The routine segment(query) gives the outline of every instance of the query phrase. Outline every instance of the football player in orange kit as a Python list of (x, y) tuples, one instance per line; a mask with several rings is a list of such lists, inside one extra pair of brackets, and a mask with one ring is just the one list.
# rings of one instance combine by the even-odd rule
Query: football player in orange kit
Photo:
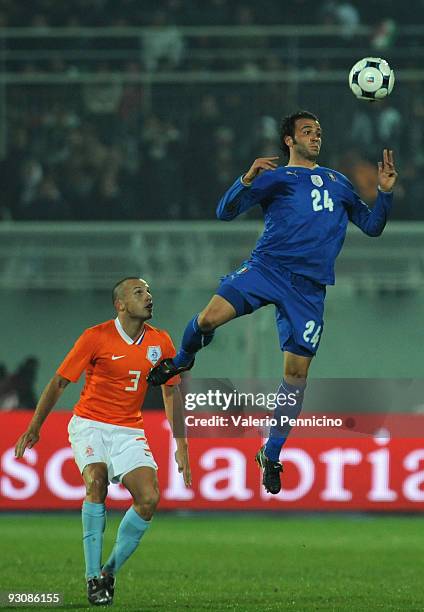
[[(109, 605), (113, 599), (116, 573), (137, 547), (149, 524), (159, 500), (157, 468), (144, 433), (141, 409), (148, 388), (146, 377), (151, 367), (163, 358), (175, 356), (175, 349), (169, 334), (146, 323), (152, 316), (153, 304), (149, 286), (143, 279), (128, 277), (118, 282), (113, 289), (113, 303), (117, 312), (117, 318), (84, 330), (43, 392), (27, 431), (17, 441), (15, 452), (17, 458), (22, 457), (27, 447), (31, 448), (37, 443), (42, 424), (61, 396), (69, 382), (77, 382), (82, 373), (86, 371), (86, 381), (68, 428), (71, 445), (86, 487), (86, 495), (82, 509), (83, 537), (88, 601), (95, 605)], [(105, 500), (109, 482), (121, 482), (133, 496), (133, 503), (120, 524), (115, 545), (107, 561), (102, 565), (102, 544), (105, 525)], [(181, 398), (178, 384), (180, 379), (177, 375), (161, 387), (166, 414), (175, 436), (177, 427), (182, 425)], [(187, 486), (191, 485), (191, 478), (186, 437), (176, 437), (177, 448), (175, 458)]]

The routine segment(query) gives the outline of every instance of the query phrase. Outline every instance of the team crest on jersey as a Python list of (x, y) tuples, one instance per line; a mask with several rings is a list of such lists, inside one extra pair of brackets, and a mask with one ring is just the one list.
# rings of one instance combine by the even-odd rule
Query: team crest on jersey
[(161, 348), (160, 346), (148, 346), (146, 356), (149, 361), (154, 365), (159, 361), (162, 355)]
[(318, 187), (324, 186), (323, 185), (323, 180), (321, 176), (319, 175), (311, 175), (311, 180), (314, 185)]

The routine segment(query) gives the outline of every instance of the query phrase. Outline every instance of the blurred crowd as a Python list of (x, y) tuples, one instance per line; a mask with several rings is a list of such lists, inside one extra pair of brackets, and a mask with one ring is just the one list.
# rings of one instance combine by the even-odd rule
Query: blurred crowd
[(379, 6), (364, 0), (327, 0), (317, 3), (306, 0), (292, 0), (288, 3), (263, 0), (259, 3), (247, 0), (209, 0), (202, 2), (195, 0), (122, 0), (72, 0), (66, 3), (55, 0), (33, 0), (29, 3), (19, 3), (12, 0), (0, 0), (1, 23), (3, 27), (31, 26), (41, 28), (52, 26), (139, 26), (156, 24), (158, 10), (164, 11), (170, 23), (178, 25), (205, 25), (209, 24), (244, 25), (245, 10), (253, 11), (255, 24), (271, 25), (277, 23), (300, 24), (314, 24), (318, 21), (333, 22), (361, 21), (371, 24), (378, 23), (382, 13), (389, 15), (401, 23), (409, 23), (411, 15), (423, 8), (423, 0), (409, 0), (407, 12), (403, 5), (396, 0), (385, 0), (383, 12)]
[(5, 364), (0, 362), (0, 411), (7, 411), (21, 409), (31, 410), (35, 409), (37, 401), (35, 390), (36, 377), (39, 366), (39, 362), (37, 358), (33, 356), (28, 356), (23, 360), (13, 372), (8, 372)]
[[(7, 135), (3, 135), (4, 156), (0, 163), (1, 191), (0, 220), (105, 220), (212, 219), (218, 198), (240, 173), (246, 170), (255, 157), (279, 153), (278, 124), (281, 116), (301, 107), (318, 113), (325, 132), (321, 163), (341, 170), (351, 178), (367, 202), (375, 198), (376, 163), (384, 146), (394, 147), (401, 173), (395, 219), (424, 219), (424, 212), (416, 204), (424, 194), (420, 177), (423, 164), (424, 114), (421, 85), (398, 87), (384, 104), (369, 104), (356, 101), (345, 85), (315, 85), (312, 80), (299, 87), (270, 82), (258, 83), (254, 77), (266, 71), (284, 72), (293, 68), (293, 59), (283, 41), (256, 36), (237, 40), (221, 39), (223, 54), (209, 53), (217, 43), (206, 36), (185, 39), (175, 25), (250, 25), (297, 24), (339, 25), (340, 35), (337, 41), (339, 62), (346, 68), (357, 58), (359, 40), (367, 50), (389, 57), (396, 43), (396, 27), (410, 17), (395, 0), (385, 2), (384, 15), (370, 2), (292, 0), (289, 4), (265, 0), (258, 5), (252, 1), (212, 0), (204, 4), (189, 0), (167, 0), (141, 3), (135, 0), (74, 0), (65, 4), (47, 0), (35, 0), (27, 5), (9, 0), (0, 0), (0, 27), (29, 26), (39, 29), (41, 39), (7, 39), (6, 43), (11, 51), (27, 52), (27, 60), (13, 64), (5, 53), (6, 69), (31, 76), (41, 72), (69, 75), (69, 82), (54, 84), (8, 84), (4, 96)], [(100, 58), (110, 39), (80, 39), (78, 59), (70, 59), (68, 39), (42, 39), (42, 34), (51, 26), (157, 26), (157, 30), (145, 34), (131, 52), (132, 39), (113, 40), (116, 59)], [(192, 83), (151, 85), (130, 80), (143, 72), (239, 69), (253, 78), (246, 83), (212, 84)], [(306, 49), (297, 49), (296, 67), (317, 71), (335, 68), (335, 59), (313, 51), (323, 40), (301, 39)], [(105, 79), (72, 83), (72, 75), (86, 69)], [(371, 25), (373, 32), (364, 40), (354, 35), (356, 26)], [(83, 51), (97, 51), (101, 55), (87, 68)], [(406, 67), (413, 67), (420, 61), (411, 53), (402, 55)], [(424, 15), (424, 0), (413, 0), (408, 7)], [(126, 77), (121, 80), (107, 79), (107, 75), (118, 71)]]
[[(143, 93), (141, 87), (131, 93), (140, 104), (130, 106), (131, 92), (124, 92), (115, 109), (109, 113), (97, 112), (82, 102), (82, 110), (68, 108), (64, 102), (18, 114), (20, 120), (11, 124), (7, 154), (0, 163), (1, 194), (0, 217), (4, 220), (107, 220), (212, 219), (219, 198), (238, 176), (247, 170), (255, 157), (279, 154), (278, 124), (281, 116), (293, 110), (293, 106), (282, 103), (281, 88), (263, 87), (259, 93), (255, 87), (246, 85), (237, 92), (189, 94), (171, 99), (170, 112), (161, 108), (160, 95), (153, 111), (143, 111)], [(423, 165), (424, 105), (418, 97), (407, 122), (403, 111), (388, 102), (382, 106), (358, 102), (346, 91), (351, 107), (329, 108), (325, 99), (315, 100), (312, 90), (309, 96), (304, 95), (302, 106), (318, 114), (324, 131), (320, 164), (338, 169), (349, 176), (366, 202), (372, 202), (375, 197), (377, 163), (387, 145), (395, 150), (400, 176), (394, 219), (424, 219), (424, 210), (417, 204), (424, 195), (420, 178)], [(408, 155), (408, 165), (401, 163)]]

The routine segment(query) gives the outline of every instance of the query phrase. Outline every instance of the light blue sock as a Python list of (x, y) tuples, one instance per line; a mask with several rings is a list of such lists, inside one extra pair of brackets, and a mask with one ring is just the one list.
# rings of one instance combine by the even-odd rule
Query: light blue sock
[(100, 575), (103, 537), (106, 521), (105, 503), (95, 503), (84, 501), (82, 507), (83, 544), (86, 569), (86, 576), (87, 580)]
[(142, 537), (150, 525), (151, 521), (147, 521), (140, 517), (133, 507), (131, 506), (124, 516), (119, 526), (116, 541), (110, 556), (104, 566), (103, 572), (115, 575), (124, 563), (136, 549)]
[(301, 411), (306, 383), (302, 382), (297, 385), (291, 385), (284, 380), (277, 390), (277, 395), (283, 394), (287, 397), (287, 402), (285, 406), (276, 406), (273, 416), (277, 421), (277, 425), (270, 428), (269, 438), (265, 446), (265, 454), (267, 458), (275, 462), (279, 461), (279, 456), (282, 448), (292, 428), (287, 422), (281, 427), (281, 416), (286, 415), (291, 419), (298, 417)]
[(196, 352), (208, 345), (212, 340), (214, 335), (214, 331), (206, 333), (203, 333), (200, 329), (198, 323), (198, 315), (196, 315), (187, 325), (182, 338), (181, 346), (177, 354), (173, 359), (174, 364), (178, 367), (187, 366), (192, 362)]

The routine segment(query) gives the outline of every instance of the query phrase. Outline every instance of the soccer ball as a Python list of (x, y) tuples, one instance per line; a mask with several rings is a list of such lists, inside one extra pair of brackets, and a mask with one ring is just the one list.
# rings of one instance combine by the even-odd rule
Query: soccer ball
[(393, 88), (395, 79), (394, 74), (387, 61), (381, 58), (370, 57), (366, 57), (355, 63), (349, 74), (349, 85), (352, 91), (357, 98), (362, 100), (371, 101), (381, 100), (390, 94)]

